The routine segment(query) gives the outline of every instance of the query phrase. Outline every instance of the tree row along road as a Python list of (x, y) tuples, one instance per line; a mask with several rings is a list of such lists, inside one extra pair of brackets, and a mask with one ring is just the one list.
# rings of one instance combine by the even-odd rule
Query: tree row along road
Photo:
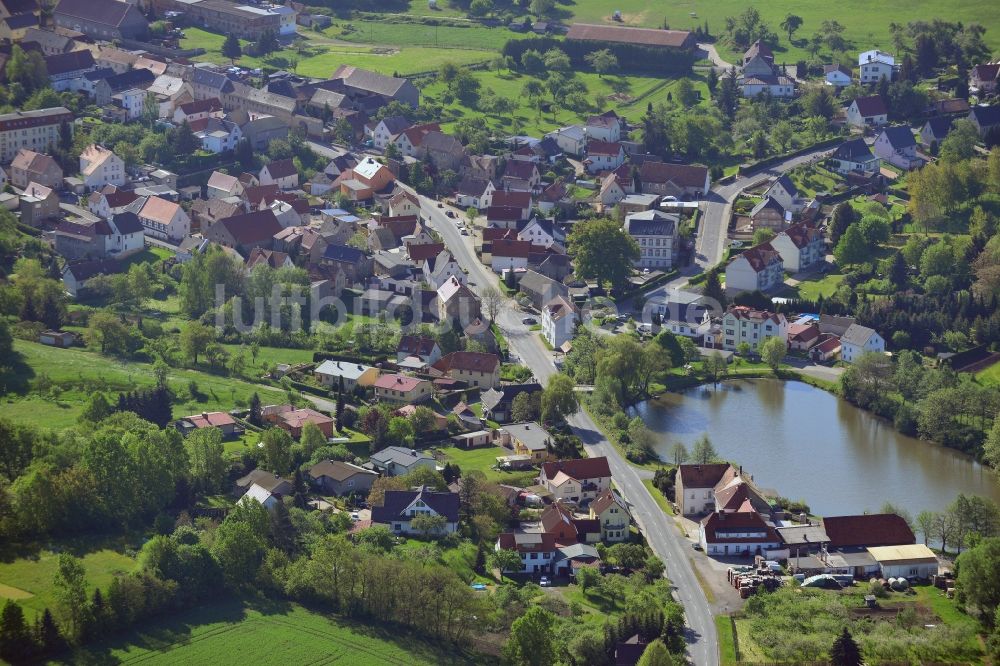
[[(713, 666), (719, 663), (718, 643), (712, 611), (694, 573), (689, 557), (689, 546), (670, 517), (661, 510), (643, 483), (637, 470), (624, 460), (617, 450), (604, 436), (587, 413), (582, 410), (567, 420), (575, 434), (580, 437), (589, 456), (604, 456), (608, 459), (616, 486), (630, 504), (633, 515), (653, 551), (665, 562), (667, 575), (675, 586), (678, 600), (684, 605), (687, 620), (689, 654), (695, 664)], [(440, 234), (457, 261), (468, 273), (474, 291), (499, 284), (497, 276), (481, 264), (475, 254), (470, 236), (462, 236), (452, 219), (448, 218), (433, 200), (421, 196), (422, 209), (432, 228)], [(498, 322), (512, 350), (543, 385), (556, 371), (551, 356), (537, 336), (521, 323), (521, 316), (510, 300), (498, 316)]]

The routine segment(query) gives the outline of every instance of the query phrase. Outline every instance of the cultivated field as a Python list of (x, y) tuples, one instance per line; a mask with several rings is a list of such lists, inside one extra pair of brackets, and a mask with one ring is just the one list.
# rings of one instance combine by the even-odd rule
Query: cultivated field
[(272, 604), (260, 609), (246, 609), (235, 603), (202, 608), (179, 615), (148, 628), (132, 632), (117, 640), (98, 645), (75, 655), (77, 662), (89, 662), (96, 659), (101, 663), (170, 665), (193, 664), (253, 663), (262, 665), (347, 663), (356, 666), (457, 664), (470, 663), (460, 656), (453, 655), (454, 650), (440, 649), (411, 637), (401, 637), (388, 631), (343, 622), (293, 604)]

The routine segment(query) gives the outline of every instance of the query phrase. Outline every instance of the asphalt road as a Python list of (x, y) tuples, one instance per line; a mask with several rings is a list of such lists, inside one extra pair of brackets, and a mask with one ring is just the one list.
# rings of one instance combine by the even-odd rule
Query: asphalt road
[[(696, 665), (715, 666), (719, 663), (718, 640), (711, 608), (696, 578), (690, 560), (689, 545), (670, 517), (663, 513), (642, 482), (641, 472), (627, 463), (585, 412), (581, 411), (567, 420), (576, 434), (580, 437), (589, 456), (604, 456), (608, 458), (615, 484), (630, 505), (634, 517), (652, 549), (665, 562), (667, 575), (674, 585), (678, 601), (683, 604), (687, 620), (689, 656)], [(498, 277), (476, 259), (471, 236), (462, 236), (455, 223), (463, 217), (456, 211), (456, 219), (448, 218), (433, 200), (421, 196), (422, 209), (432, 228), (440, 234), (460, 265), (468, 271), (473, 290), (479, 291), (488, 285), (497, 286)], [(543, 385), (556, 371), (551, 355), (534, 333), (520, 322), (524, 315), (510, 301), (498, 316), (498, 322), (513, 352)]]

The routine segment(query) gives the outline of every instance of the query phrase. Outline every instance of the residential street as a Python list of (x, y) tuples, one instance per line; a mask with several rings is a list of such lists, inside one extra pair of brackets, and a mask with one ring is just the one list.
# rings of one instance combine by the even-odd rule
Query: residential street
[[(688, 639), (690, 656), (695, 664), (713, 666), (719, 663), (718, 643), (712, 611), (694, 573), (690, 560), (690, 546), (670, 517), (663, 513), (641, 480), (640, 472), (626, 462), (601, 433), (589, 415), (581, 411), (569, 419), (570, 425), (583, 442), (589, 456), (607, 456), (616, 486), (630, 504), (635, 519), (654, 552), (665, 562), (667, 575), (675, 586), (678, 600), (684, 605), (689, 631)], [(421, 196), (422, 210), (429, 219), (431, 227), (440, 234), (460, 265), (467, 270), (475, 291), (498, 283), (498, 277), (476, 259), (470, 236), (461, 235), (452, 219), (448, 218), (433, 200)], [(556, 371), (550, 354), (536, 335), (520, 322), (522, 314), (511, 303), (499, 316), (499, 324), (510, 344), (512, 352), (531, 370), (542, 384)]]

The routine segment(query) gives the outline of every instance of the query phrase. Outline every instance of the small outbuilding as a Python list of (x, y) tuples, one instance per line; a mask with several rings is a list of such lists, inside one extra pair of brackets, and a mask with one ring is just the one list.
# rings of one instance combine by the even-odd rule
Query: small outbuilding
[(939, 563), (937, 557), (930, 548), (922, 544), (873, 547), (867, 549), (878, 564), (884, 579), (899, 577), (927, 579), (939, 574)]

